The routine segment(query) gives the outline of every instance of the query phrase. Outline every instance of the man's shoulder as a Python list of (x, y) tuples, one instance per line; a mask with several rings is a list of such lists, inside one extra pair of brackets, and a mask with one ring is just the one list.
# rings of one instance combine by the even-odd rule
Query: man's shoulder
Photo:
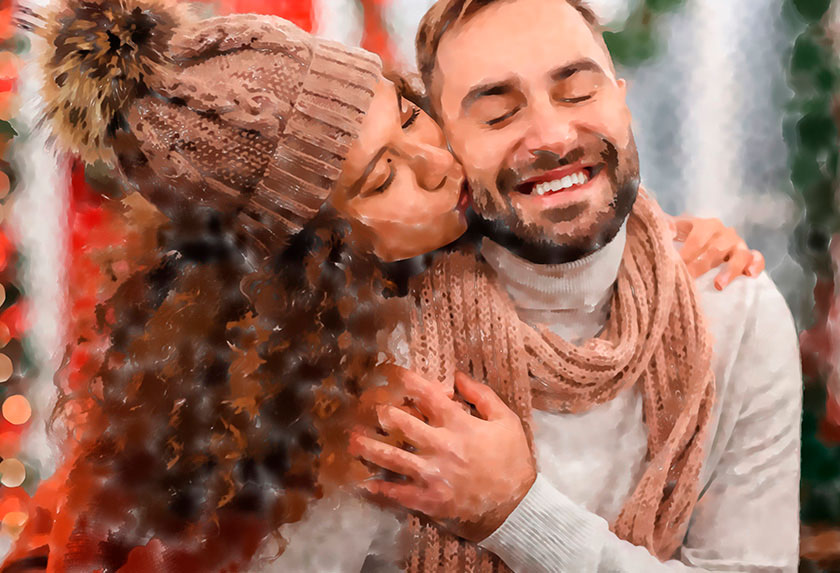
[(731, 391), (753, 393), (769, 392), (793, 396), (798, 393), (801, 386), (799, 363), (798, 337), (791, 312), (784, 298), (770, 277), (765, 272), (755, 278), (739, 277), (721, 292), (713, 286), (717, 271), (713, 270), (696, 280), (696, 288), (714, 343), (714, 362), (720, 390), (732, 383)]
[(754, 278), (738, 277), (722, 291), (715, 289), (714, 280), (720, 269), (714, 269), (695, 280), (695, 286), (702, 308), (711, 328), (718, 331), (720, 325), (730, 329), (742, 323), (746, 326), (770, 320), (785, 328), (793, 328), (793, 318), (786, 301), (771, 278), (765, 272)]

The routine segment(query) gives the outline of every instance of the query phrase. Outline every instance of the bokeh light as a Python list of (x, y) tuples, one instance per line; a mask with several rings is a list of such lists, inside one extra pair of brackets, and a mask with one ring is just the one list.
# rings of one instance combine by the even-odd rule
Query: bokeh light
[(13, 395), (5, 400), (2, 407), (2, 413), (4, 418), (10, 423), (14, 425), (22, 425), (29, 421), (32, 413), (30, 404), (24, 395)]
[(24, 464), (15, 458), (8, 458), (0, 462), (0, 484), (7, 487), (18, 487), (25, 481), (26, 475), (26, 470)]

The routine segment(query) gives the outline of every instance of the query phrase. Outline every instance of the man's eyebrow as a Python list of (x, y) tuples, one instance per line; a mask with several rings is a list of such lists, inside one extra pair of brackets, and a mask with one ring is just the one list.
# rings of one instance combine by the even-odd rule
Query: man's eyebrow
[(462, 100), (461, 105), (463, 111), (466, 111), (480, 99), (484, 97), (506, 95), (513, 92), (517, 84), (516, 80), (510, 79), (500, 81), (481, 84), (472, 88)]
[(606, 75), (602, 67), (600, 66), (594, 61), (590, 59), (582, 59), (562, 66), (550, 72), (549, 77), (554, 81), (561, 81), (581, 71), (591, 71)]
[(383, 146), (368, 164), (362, 174), (351, 185), (348, 190), (346, 199), (349, 200), (358, 195), (367, 178), (373, 170), (378, 162), (387, 150), (387, 146)]

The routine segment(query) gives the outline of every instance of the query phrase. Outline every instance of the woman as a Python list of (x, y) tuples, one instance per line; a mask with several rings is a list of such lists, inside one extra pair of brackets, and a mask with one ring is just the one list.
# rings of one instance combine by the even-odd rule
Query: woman
[[(463, 175), (433, 121), (383, 77), (373, 55), (314, 39), (280, 19), (242, 16), (193, 22), (163, 3), (122, 0), (68, 4), (49, 17), (44, 32), (53, 50), (45, 58), (47, 117), (61, 146), (90, 160), (115, 162), (131, 184), (169, 219), (157, 232), (158, 249), (135, 263), (137, 270), (102, 308), (98, 327), (110, 340), (87, 392), (63, 396), (55, 413), (73, 432), (67, 464), (39, 492), (29, 525), (7, 565), (9, 569), (160, 571), (242, 570), (248, 568), (282, 526), (300, 521), (315, 498), (328, 499), (343, 485), (364, 477), (368, 470), (344, 454), (345, 429), (373, 369), (384, 360), (385, 338), (401, 317), (398, 299), (384, 296), (405, 290), (397, 281), (402, 271), (383, 273), (371, 253), (384, 262), (413, 258), (457, 240), (467, 228)], [(756, 269), (748, 252), (719, 232), (720, 225), (698, 225), (694, 239), (711, 229), (724, 244), (705, 248), (741, 264), (737, 271)]]

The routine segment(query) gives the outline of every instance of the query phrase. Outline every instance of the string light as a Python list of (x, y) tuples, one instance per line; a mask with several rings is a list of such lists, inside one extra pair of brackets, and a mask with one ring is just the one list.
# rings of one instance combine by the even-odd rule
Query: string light
[(28, 400), (22, 395), (13, 395), (5, 400), (2, 407), (2, 413), (4, 418), (10, 423), (14, 425), (22, 425), (29, 421), (31, 414), (31, 407)]
[[(22, 429), (8, 426), (22, 426), (30, 420), (32, 411), (29, 401), (16, 388), (17, 382), (9, 382), (15, 371), (15, 365), (8, 354), (0, 353), (0, 399), (2, 403), (0, 424), (6, 425), (0, 436), (0, 484), (4, 488), (0, 492), (0, 532), (14, 538), (18, 536), (29, 519), (21, 500), (25, 494), (20, 487), (28, 477), (20, 448)], [(18, 111), (17, 83), (20, 60), (11, 49), (0, 50), (0, 125), (0, 159), (4, 158), (13, 137), (18, 133), (9, 121)], [(19, 338), (22, 334), (12, 309), (4, 309), (4, 316), (0, 323), (0, 348), (6, 347), (12, 337)], [(5, 170), (0, 170), (0, 222), (5, 222), (10, 206), (9, 197), (14, 174), (10, 175), (11, 164), (6, 164)], [(9, 240), (4, 227), (0, 232), (0, 267), (5, 269), (8, 264), (16, 262), (15, 247)], [(7, 45), (15, 33), (9, 16), (16, 9), (13, 1), (5, 3), (3, 12), (7, 16), (0, 19), (0, 41)], [(6, 285), (0, 285), (0, 306), (7, 302)], [(6, 278), (11, 284), (16, 284), (15, 274)], [(3, 400), (7, 392), (15, 393)]]

